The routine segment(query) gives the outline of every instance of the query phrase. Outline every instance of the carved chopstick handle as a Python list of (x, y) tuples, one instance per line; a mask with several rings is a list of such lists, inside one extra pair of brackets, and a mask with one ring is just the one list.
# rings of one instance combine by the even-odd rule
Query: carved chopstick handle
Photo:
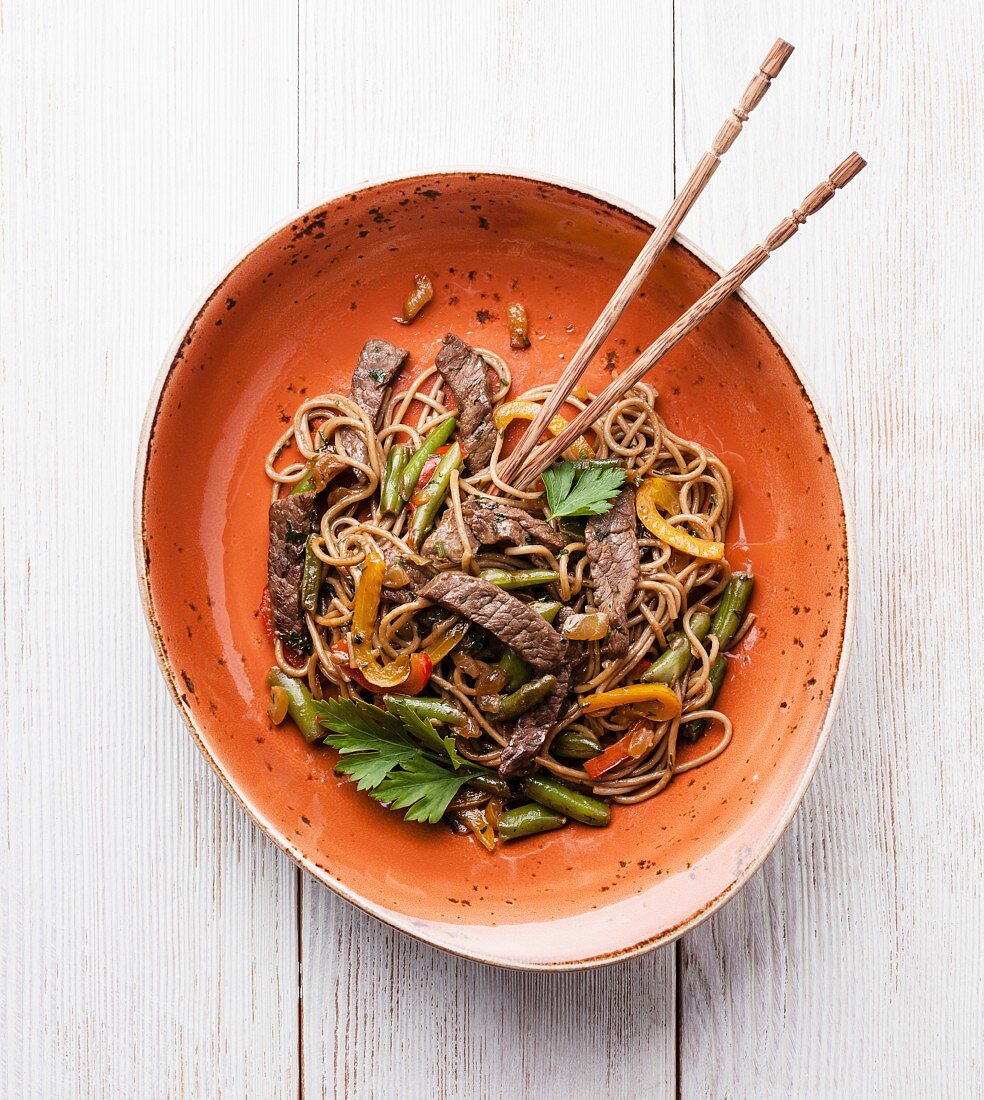
[(716, 136), (710, 149), (702, 155), (686, 182), (674, 199), (666, 214), (644, 246), (563, 372), (535, 418), (519, 440), (500, 471), (500, 477), (510, 482), (530, 454), (551, 420), (563, 404), (651, 270), (715, 172), (723, 155), (735, 141), (750, 113), (758, 104), (792, 53), (794, 47), (778, 38)]
[(830, 176), (811, 191), (791, 214), (783, 219), (753, 248), (714, 284), (652, 344), (555, 438), (545, 445), (523, 469), (516, 480), (519, 488), (525, 488), (572, 443), (615, 405), (663, 356), (725, 300), (779, 248), (797, 233), (799, 228), (865, 167), (866, 161), (855, 151), (835, 169)]

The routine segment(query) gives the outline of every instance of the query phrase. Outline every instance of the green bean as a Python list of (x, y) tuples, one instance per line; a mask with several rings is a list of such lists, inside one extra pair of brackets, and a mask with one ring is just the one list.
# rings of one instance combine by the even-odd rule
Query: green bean
[(392, 447), (387, 457), (380, 496), (380, 508), (384, 515), (398, 515), (404, 506), (405, 502), (403, 498), (401, 489), (403, 473), (410, 456), (410, 448), (402, 444), (397, 444)]
[(489, 771), (469, 780), (467, 785), (503, 798), (508, 798), (512, 796), (512, 791), (508, 783), (493, 772)]
[(441, 699), (436, 697), (383, 695), (383, 702), (387, 709), (391, 709), (390, 704), (394, 702), (413, 711), (423, 720), (433, 720), (456, 726), (463, 725), (466, 721), (466, 716), (462, 711)]
[[(723, 656), (719, 656), (709, 670), (708, 679), (712, 687), (711, 695), (704, 705), (705, 710), (714, 706), (727, 672), (727, 659)], [(680, 725), (680, 735), (690, 742), (695, 742), (702, 736), (706, 729), (707, 723), (706, 719), (697, 719)]]
[(613, 469), (620, 467), (620, 460), (615, 458), (601, 459), (583, 459), (577, 459), (567, 460), (576, 471), (585, 471), (595, 469)]
[[(667, 647), (640, 678), (642, 682), (671, 684), (685, 673), (692, 658), (690, 642), (685, 633), (681, 631), (672, 633), (666, 637)], [(697, 612), (691, 619), (691, 630), (701, 643), (706, 637), (710, 628), (711, 618), (707, 613)]]
[(754, 584), (754, 576), (750, 573), (734, 573), (730, 579), (725, 589), (711, 624), (710, 633), (718, 638), (720, 651), (724, 652), (728, 649), (742, 621)]
[(316, 487), (314, 480), (313, 474), (310, 470), (303, 479), (293, 485), (288, 495), (294, 495), (310, 491)]
[(559, 574), (553, 571), (544, 569), (508, 570), (500, 568), (489, 568), (481, 571), (480, 575), (481, 579), (488, 581), (507, 591), (552, 583), (559, 579)]
[(556, 676), (548, 674), (529, 681), (510, 694), (500, 698), (498, 709), (494, 711), (495, 717), (499, 719), (510, 719), (515, 718), (531, 709), (544, 699), (553, 689), (557, 683)]
[(414, 493), (423, 468), (427, 461), (440, 447), (444, 445), (453, 433), (457, 423), (455, 417), (450, 417), (432, 430), (418, 449), (408, 460), (403, 470), (401, 480), (401, 494), (404, 500), (410, 500)]
[(588, 825), (600, 827), (606, 826), (610, 823), (611, 810), (608, 804), (596, 798), (581, 793), (552, 778), (531, 777), (524, 780), (521, 785), (524, 794), (534, 801), (561, 814), (565, 814)]
[[(531, 678), (533, 671), (532, 665), (523, 658), (518, 652), (511, 648), (506, 648), (503, 652), (498, 663), (498, 667), (509, 676), (508, 686), (511, 692), (515, 690)], [(535, 602), (527, 605), (547, 622), (552, 623), (556, 617), (562, 605), (557, 601), (544, 601)]]
[(600, 754), (603, 750), (597, 736), (589, 732), (569, 729), (558, 734), (550, 746), (551, 753), (568, 759), (589, 759)]
[(448, 492), (453, 471), (462, 467), (462, 457), (460, 445), (455, 443), (441, 459), (431, 478), (420, 491), (421, 502), (416, 505), (410, 527), (410, 539), (413, 546), (419, 548), (433, 526), (440, 508)]
[(561, 601), (551, 600), (540, 600), (529, 603), (528, 607), (535, 612), (548, 623), (553, 623), (562, 606)]
[(517, 839), (563, 827), (568, 822), (566, 817), (534, 802), (530, 802), (510, 809), (500, 815), (497, 825), (498, 836), (504, 841)]
[(295, 723), (307, 742), (312, 743), (322, 739), (326, 732), (318, 722), (316, 712), (313, 705), (313, 699), (307, 687), (298, 679), (288, 676), (280, 668), (274, 667), (267, 672), (266, 681), (269, 688), (277, 687), (282, 688), (288, 695), (288, 714)]
[(506, 686), (513, 692), (529, 680), (533, 672), (532, 665), (516, 651), (511, 648), (506, 648), (502, 654), (497, 664), (498, 668), (508, 676), (508, 682)]
[(317, 555), (313, 549), (320, 536), (312, 534), (307, 539), (302, 570), (301, 593), (301, 604), (304, 610), (312, 614), (316, 613), (318, 597), (324, 576), (325, 564)]

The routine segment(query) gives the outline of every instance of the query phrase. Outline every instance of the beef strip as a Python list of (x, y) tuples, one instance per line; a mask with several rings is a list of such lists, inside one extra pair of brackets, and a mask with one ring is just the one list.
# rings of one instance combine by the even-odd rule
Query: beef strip
[(602, 649), (604, 657), (615, 659), (623, 657), (628, 649), (629, 638), (627, 620), (627, 608), (634, 594), (640, 571), (638, 541), (636, 532), (635, 496), (633, 487), (625, 487), (608, 512), (589, 520), (586, 526), (586, 549), (594, 591), (594, 606), (609, 615), (610, 630)]
[[(584, 643), (568, 642), (568, 661), (555, 672), (557, 683), (548, 695), (538, 704), (517, 719), (508, 743), (501, 756), (499, 768), (500, 777), (507, 779), (527, 771), (543, 747), (553, 727), (559, 719), (569, 697), (571, 688), (576, 680), (585, 651)], [(557, 621), (560, 627), (571, 613), (566, 607), (560, 610)]]
[(499, 775), (506, 779), (526, 771), (540, 752), (553, 726), (557, 722), (569, 694), (571, 682), (571, 669), (565, 664), (556, 671), (557, 684), (542, 701), (517, 719), (508, 743), (501, 755)]
[(298, 494), (283, 496), (271, 504), (269, 514), (269, 528), (268, 573), (270, 604), (276, 633), (286, 643), (295, 648), (308, 648), (304, 614), (300, 601), (302, 576), (306, 542), (315, 522), (315, 490)]
[(492, 408), (486, 381), (487, 369), (484, 363), (471, 347), (454, 334), (447, 334), (436, 358), (436, 366), (453, 394), (458, 407), (457, 419), (462, 443), (466, 453), (465, 463), (469, 473), (477, 473), (487, 468), (495, 443), (495, 432), (492, 420)]
[(528, 605), (509, 593), (482, 579), (450, 569), (438, 574), (422, 588), (419, 594), (468, 618), (519, 653), (538, 671), (543, 672), (553, 669), (565, 661), (567, 642)]
[[(362, 349), (352, 377), (350, 397), (365, 413), (374, 426), (378, 428), (386, 389), (408, 357), (408, 352), (381, 339), (370, 339)], [(368, 447), (361, 431), (347, 425), (339, 429), (337, 437), (342, 450), (350, 457), (362, 463), (368, 463)], [(361, 471), (356, 471), (356, 479), (362, 483), (367, 479)]]
[(481, 545), (489, 545), (504, 542), (517, 546), (540, 544), (555, 552), (561, 550), (569, 540), (553, 529), (548, 523), (519, 508), (496, 501), (470, 497), (462, 506), (463, 515), (472, 533)]
[[(505, 542), (517, 546), (541, 544), (557, 552), (569, 541), (543, 521), (523, 510), (498, 501), (470, 497), (462, 502), (462, 515), (469, 533), (469, 544), (473, 554), (482, 546)], [(452, 509), (447, 508), (438, 526), (425, 542), (422, 551), (427, 556), (460, 564), (463, 554), (463, 546)]]
[[(464, 552), (464, 548), (452, 508), (448, 507), (444, 511), (438, 524), (434, 530), (425, 540), (421, 548), (422, 554), (437, 562), (451, 562), (460, 566)], [(479, 548), (479, 544), (471, 535), (469, 539), (470, 548), (473, 555)], [(463, 514), (467, 502), (462, 503)]]

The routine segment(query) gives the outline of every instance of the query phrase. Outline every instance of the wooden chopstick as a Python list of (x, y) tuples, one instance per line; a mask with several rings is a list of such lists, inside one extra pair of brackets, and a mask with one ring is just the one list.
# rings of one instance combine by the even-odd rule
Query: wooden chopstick
[(582, 434), (609, 411), (663, 356), (704, 319), (749, 277), (765, 263), (769, 256), (793, 236), (807, 219), (818, 211), (867, 164), (855, 151), (803, 199), (801, 205), (780, 221), (761, 244), (757, 245), (715, 283), (620, 375), (558, 435), (540, 448), (512, 482), (520, 488), (525, 488)]
[(721, 158), (740, 134), (744, 124), (790, 56), (794, 48), (781, 38), (776, 40), (757, 72), (713, 140), (710, 150), (702, 156), (682, 189), (626, 274), (566, 368), (534, 420), (506, 460), (500, 473), (507, 482), (514, 477), (528, 457), (549, 423), (566, 399), (609, 334), (720, 164)]

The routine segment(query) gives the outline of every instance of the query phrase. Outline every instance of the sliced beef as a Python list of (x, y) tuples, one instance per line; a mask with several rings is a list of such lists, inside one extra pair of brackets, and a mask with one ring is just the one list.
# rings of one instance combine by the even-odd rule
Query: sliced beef
[(486, 469), (495, 444), (495, 432), (492, 420), (492, 408), (487, 386), (487, 369), (484, 363), (469, 345), (453, 334), (447, 334), (436, 358), (436, 366), (450, 389), (458, 406), (457, 418), (463, 447), (466, 453), (465, 463), (469, 473), (476, 473)]
[(270, 603), (275, 631), (283, 641), (294, 648), (306, 649), (308, 640), (300, 601), (302, 573), (307, 539), (315, 524), (315, 490), (282, 497), (271, 503), (269, 515), (269, 531), (268, 572)]
[[(438, 524), (434, 530), (425, 540), (421, 548), (421, 553), (438, 563), (445, 561), (460, 565), (464, 552), (464, 548), (452, 508), (448, 507), (444, 511)], [(471, 552), (474, 554), (479, 548), (478, 542), (471, 536), (469, 540)], [(467, 500), (462, 506), (464, 512)]]
[(557, 684), (542, 701), (517, 719), (508, 743), (502, 753), (498, 772), (502, 778), (508, 778), (526, 771), (542, 749), (553, 726), (558, 720), (569, 694), (571, 683), (571, 669), (565, 664), (556, 671)]
[[(462, 515), (468, 532), (471, 551), (475, 553), (481, 546), (503, 543), (519, 546), (541, 544), (554, 551), (562, 549), (568, 540), (543, 521), (523, 510), (498, 501), (470, 497), (462, 502)], [(450, 508), (445, 511), (438, 526), (425, 542), (422, 549), (424, 554), (438, 560), (444, 560), (460, 564), (463, 554), (463, 546), (453, 512)]]
[[(567, 662), (555, 671), (557, 683), (550, 693), (536, 706), (532, 708), (517, 719), (508, 743), (501, 755), (499, 773), (503, 779), (526, 772), (542, 749), (554, 726), (558, 721), (568, 700), (572, 686), (576, 681), (585, 652), (583, 643), (568, 641)], [(567, 607), (561, 609), (557, 620), (558, 626), (562, 627), (565, 620), (571, 613)]]
[(463, 517), (479, 544), (488, 545), (504, 542), (517, 546), (540, 544), (556, 552), (565, 546), (568, 539), (553, 529), (549, 524), (521, 509), (498, 501), (476, 498), (470, 498), (462, 504)]
[[(365, 413), (374, 426), (378, 428), (386, 389), (407, 359), (409, 352), (380, 339), (370, 339), (363, 348), (353, 373), (350, 397)], [(368, 462), (368, 448), (362, 433), (357, 429), (347, 426), (339, 429), (338, 436), (342, 450), (350, 457), (364, 463)], [(357, 470), (357, 480), (366, 481), (365, 475)]]
[(564, 661), (567, 650), (567, 642), (530, 607), (511, 594), (482, 579), (458, 571), (450, 570), (437, 574), (420, 592), (421, 596), (438, 603), (466, 617), (518, 652), (539, 672), (552, 670)]
[(629, 637), (627, 621), (627, 608), (634, 594), (640, 571), (638, 540), (636, 532), (635, 496), (633, 487), (626, 487), (617, 497), (613, 506), (607, 513), (590, 519), (586, 526), (586, 549), (594, 590), (594, 606), (610, 616), (610, 632), (603, 646), (603, 656), (619, 660), (628, 650)]

